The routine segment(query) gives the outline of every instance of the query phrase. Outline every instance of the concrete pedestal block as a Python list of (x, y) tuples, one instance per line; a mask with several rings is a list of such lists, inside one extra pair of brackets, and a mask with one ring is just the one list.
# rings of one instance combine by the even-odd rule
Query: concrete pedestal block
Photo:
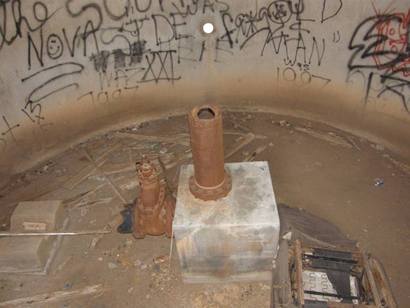
[[(57, 237), (49, 236), (29, 236), (25, 237), (20, 237), (0, 238), (0, 273), (37, 273), (41, 274), (46, 272), (49, 264), (52, 260), (61, 241)], [(62, 201), (34, 201), (30, 202), (21, 202), (14, 211), (11, 217), (10, 232), (54, 232), (66, 227), (67, 220), (64, 220), (64, 210)]]
[(42, 271), (44, 268), (48, 259), (53, 242), (53, 238), (40, 236), (36, 237), (1, 238), (0, 242), (0, 272), (18, 273)]
[(189, 189), (189, 179), (193, 174), (193, 165), (181, 166), (175, 218), (173, 224), (173, 229), (184, 281), (190, 283), (202, 283), (248, 281), (266, 281), (271, 279), (271, 273), (272, 263), (277, 254), (280, 223), (268, 165), (267, 161), (246, 163), (226, 164), (225, 168), (230, 172), (232, 179), (232, 189), (228, 196), (216, 201), (204, 201), (194, 198)]
[(14, 211), (11, 217), (10, 230), (14, 232), (52, 232), (57, 230), (62, 224), (64, 220), (64, 211), (62, 201), (56, 200), (54, 201), (34, 201), (20, 202)]

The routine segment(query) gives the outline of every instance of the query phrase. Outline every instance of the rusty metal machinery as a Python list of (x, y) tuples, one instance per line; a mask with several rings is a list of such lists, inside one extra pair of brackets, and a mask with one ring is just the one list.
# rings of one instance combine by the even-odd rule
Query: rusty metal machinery
[(189, 123), (194, 169), (194, 176), (190, 178), (190, 192), (197, 198), (206, 201), (219, 199), (228, 195), (232, 187), (231, 177), (224, 167), (223, 131), (222, 120), (222, 113), (219, 107), (214, 105), (204, 105), (206, 106), (196, 107), (189, 113)]
[(175, 200), (171, 194), (167, 191), (165, 180), (160, 178), (160, 173), (157, 166), (155, 166), (153, 162), (144, 157), (137, 170), (140, 187), (139, 188), (139, 195), (134, 207), (133, 220), (133, 233), (134, 237), (139, 239), (143, 238), (147, 235), (159, 236), (164, 234), (168, 237), (172, 237), (172, 225), (175, 209)]
[[(397, 307), (387, 276), (382, 265), (374, 258), (356, 248), (352, 250), (339, 248), (326, 248), (306, 245), (296, 239), (287, 252), (287, 244), (283, 244), (286, 248), (281, 248), (284, 256), (288, 258), (288, 282), (282, 281), (282, 292), (273, 289), (271, 307), (318, 307), (341, 308), (361, 307), (374, 308), (393, 308)], [(273, 282), (277, 287), (281, 284), (277, 279), (279, 270), (275, 272)], [(289, 290), (283, 289), (289, 285)], [(282, 261), (280, 256), (278, 260)]]

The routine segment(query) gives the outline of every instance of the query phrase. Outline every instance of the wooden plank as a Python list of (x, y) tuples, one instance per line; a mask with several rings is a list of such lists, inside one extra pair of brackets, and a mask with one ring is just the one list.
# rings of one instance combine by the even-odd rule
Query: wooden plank
[(96, 172), (98, 166), (99, 167), (100, 167), (106, 162), (104, 161), (101, 162), (97, 164), (97, 166), (93, 165), (89, 165), (83, 168), (77, 173), (72, 177), (69, 179), (62, 185), (64, 189), (72, 190)]
[(391, 308), (396, 308), (397, 304), (393, 296), (388, 280), (387, 276), (386, 276), (381, 264), (375, 259), (373, 258), (369, 258), (368, 263), (369, 266), (374, 278), (376, 283), (379, 288), (378, 289), (381, 293), (381, 297), (383, 298), (383, 302), (388, 303), (384, 306)]
[(377, 286), (375, 282), (374, 277), (370, 268), (368, 260), (368, 256), (364, 256), (363, 259), (364, 267), (367, 279), (368, 279), (370, 286), (371, 291), (376, 305), (378, 307), (383, 307), (381, 300), (381, 298), (378, 291)]
[(75, 290), (71, 291), (59, 291), (31, 296), (32, 297), (25, 297), (3, 302), (0, 302), (0, 307), (31, 307), (34, 305), (42, 305), (49, 304), (58, 302), (68, 300), (72, 301), (74, 297), (89, 296), (95, 296), (100, 295), (104, 292), (103, 285), (94, 285), (92, 286), (88, 286), (82, 289)]
[(163, 143), (168, 143), (179, 144), (185, 146), (190, 146), (190, 142), (189, 135), (187, 134), (178, 134), (171, 136), (159, 136), (145, 135), (130, 133), (125, 133), (119, 132), (114, 135), (120, 138), (130, 138), (135, 140), (144, 142)]
[(255, 135), (252, 133), (248, 133), (241, 139), (244, 139), (240, 142), (232, 149), (225, 155), (225, 159), (227, 159), (234, 155), (236, 153), (250, 143), (255, 140)]
[(357, 304), (341, 303), (328, 302), (327, 305), (328, 308), (376, 308), (376, 306), (372, 305), (361, 304)]
[(302, 264), (302, 251), (301, 244), (299, 240), (296, 240), (295, 247), (295, 254), (296, 274), (296, 284), (298, 297), (300, 305), (302, 306), (305, 304), (304, 299), (304, 295), (303, 282), (302, 273), (303, 269)]

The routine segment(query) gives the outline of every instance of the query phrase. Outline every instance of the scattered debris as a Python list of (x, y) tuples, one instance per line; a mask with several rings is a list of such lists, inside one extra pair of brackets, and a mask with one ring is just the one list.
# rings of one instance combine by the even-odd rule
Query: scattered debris
[(129, 239), (128, 238), (125, 242), (124, 246), (128, 248), (132, 246), (134, 242), (133, 240)]
[(132, 172), (136, 170), (135, 165), (131, 165), (127, 163), (128, 164), (124, 164), (124, 167), (116, 170), (113, 170), (105, 172), (105, 174), (106, 176), (120, 174), (125, 173)]
[(71, 289), (73, 285), (73, 283), (71, 282), (67, 282), (65, 283), (63, 288), (66, 289)]
[(167, 255), (163, 255), (165, 256), (160, 256), (153, 259), (154, 264), (159, 264), (169, 261), (169, 256)]
[(71, 256), (67, 257), (61, 264), (59, 264), (55, 271), (55, 275), (56, 274), (62, 270), (63, 270), (66, 265), (71, 261), (73, 257)]
[(65, 300), (74, 300), (74, 298), (84, 296), (97, 296), (103, 294), (104, 290), (102, 285), (95, 285), (89, 286), (81, 289), (70, 291), (59, 291), (37, 295), (29, 297), (21, 298), (3, 302), (0, 302), (0, 307), (31, 307), (34, 305), (44, 305), (62, 301)]
[[(247, 284), (241, 285), (228, 285), (218, 288), (210, 288), (203, 292), (199, 293), (193, 294), (191, 301), (191, 307), (196, 308), (213, 307), (211, 308), (224, 307), (241, 307), (241, 303), (247, 301), (250, 296), (255, 295), (256, 292), (252, 286)], [(270, 304), (266, 303), (266, 307)], [(268, 292), (268, 289), (263, 292)]]
[(245, 162), (253, 161), (256, 157), (267, 149), (267, 146), (265, 145), (261, 145), (263, 146), (258, 147), (255, 151), (247, 155), (243, 160)]
[(106, 161), (102, 161), (95, 165), (89, 165), (84, 168), (81, 169), (78, 173), (63, 184), (63, 187), (69, 190), (72, 190), (96, 172), (97, 168), (101, 167), (105, 162)]
[[(72, 207), (71, 209), (81, 208), (81, 210), (89, 210), (85, 208), (88, 208), (92, 206), (103, 204), (107, 204), (111, 202), (112, 202), (113, 198), (111, 197), (107, 197), (109, 198), (105, 198), (97, 200), (90, 201), (86, 202), (87, 201), (83, 200), (77, 204), (73, 206)], [(84, 216), (82, 213), (81, 216)]]
[(292, 126), (289, 122), (285, 120), (281, 120), (280, 122), (279, 120), (279, 125), (282, 127), (290, 127)]
[(105, 181), (105, 177), (103, 177), (99, 175), (90, 175), (92, 176), (88, 177), (88, 179), (93, 180), (100, 181), (98, 182), (103, 182)]
[[(139, 187), (139, 182), (137, 180), (133, 180), (135, 181), (132, 181), (126, 184), (120, 186), (120, 189), (125, 190), (130, 190), (128, 191), (134, 190)], [(135, 167), (134, 168), (135, 170)]]
[(241, 142), (238, 144), (225, 155), (225, 159), (228, 159), (243, 148), (250, 143), (255, 140), (255, 135), (251, 133), (249, 133), (242, 137), (241, 135)]
[(101, 230), (96, 230), (94, 231), (89, 231), (67, 232), (20, 232), (22, 233), (14, 232), (0, 232), (0, 237), (23, 237), (42, 236), (77, 236), (86, 235), (103, 234), (107, 234), (111, 233), (111, 231)]
[(119, 268), (118, 267), (118, 265), (116, 263), (110, 262), (108, 264), (108, 268), (112, 270), (113, 269)]
[(374, 186), (379, 187), (384, 185), (384, 180), (381, 178), (377, 178), (375, 179), (374, 180)]
[(392, 163), (398, 168), (408, 175), (410, 176), (410, 166), (395, 159), (388, 154), (384, 154), (383, 157), (384, 157), (390, 161)]
[(97, 236), (93, 238), (90, 243), (89, 248), (90, 249), (94, 249), (100, 240), (101, 240), (102, 236)]
[(59, 177), (60, 177), (64, 176), (67, 171), (67, 169), (65, 168), (61, 168), (57, 169), (54, 171), (56, 176)]
[[(111, 145), (107, 145), (108, 152), (100, 156), (94, 154), (99, 151), (97, 147), (91, 148), (88, 144), (87, 147), (93, 155), (93, 157), (97, 157), (96, 162), (102, 163), (100, 167), (96, 168), (93, 166), (84, 167), (89, 170), (93, 169), (88, 177), (81, 180), (81, 174), (68, 180), (73, 180), (75, 191), (70, 193), (77, 196), (72, 197), (68, 194), (63, 197), (71, 197), (63, 202), (67, 209), (77, 209), (79, 210), (67, 213), (76, 217), (82, 214), (86, 214), (88, 209), (95, 205), (111, 203), (114, 198), (117, 199), (110, 189), (106, 189), (97, 193), (96, 191), (108, 186), (105, 176), (109, 176), (120, 192), (128, 197), (132, 195), (132, 191), (139, 187), (139, 183), (135, 179), (133, 175), (136, 170), (135, 165), (131, 162), (142, 153), (149, 150), (151, 153), (155, 151), (159, 153), (161, 161), (166, 167), (167, 175), (171, 178), (175, 176), (174, 172), (178, 175), (177, 169), (168, 171), (191, 159), (192, 155), (189, 149), (184, 147), (189, 146), (189, 141), (188, 134), (182, 134), (175, 139), (181, 138), (182, 143), (178, 141), (175, 142), (174, 136), (166, 136), (167, 140), (157, 141), (149, 140), (150, 136), (146, 136), (142, 139), (130, 137), (136, 141), (124, 139), (131, 133), (124, 134), (123, 145), (129, 152), (129, 157), (128, 162), (122, 164), (118, 163), (114, 164), (111, 160), (118, 160), (120, 156), (115, 156)], [(142, 254), (129, 254), (130, 264), (135, 266), (133, 272), (140, 270), (138, 277), (150, 276), (152, 271), (154, 274), (152, 277), (153, 284), (151, 292), (162, 290), (168, 290), (173, 287), (172, 280), (175, 279), (170, 271), (166, 271), (165, 266), (168, 267), (170, 262), (168, 256), (160, 256), (152, 259), (152, 263)], [(102, 251), (98, 250), (91, 252), (87, 251), (88, 242), (90, 239), (89, 249), (95, 249), (103, 237), (105, 233), (94, 237), (77, 239), (79, 242), (85, 240), (85, 249), (89, 254), (89, 258), (90, 262), (96, 262), (98, 267), (101, 268), (110, 275), (116, 275), (116, 271), (109, 272), (108, 268), (124, 268), (125, 261), (119, 260), (124, 256), (123, 252), (135, 242), (129, 239), (124, 240), (124, 237), (118, 241), (118, 246), (123, 248), (120, 258), (116, 253), (116, 245), (113, 251), (113, 257), (99, 256)], [(201, 298), (197, 302), (203, 305), (191, 305), (194, 307), (217, 307), (225, 305), (230, 306), (242, 306), (238, 299), (242, 299), (253, 292), (251, 287), (237, 289), (235, 286), (234, 288), (227, 288), (222, 291), (213, 290), (208, 288), (205, 292), (194, 294)], [(266, 151), (266, 147), (262, 146), (253, 151), (256, 146), (252, 147), (252, 142), (261, 139), (266, 139), (267, 137), (249, 132), (249, 129), (239, 124), (234, 127), (239, 128), (244, 132), (225, 132), (225, 135), (229, 135), (231, 141), (236, 140), (226, 151), (226, 158), (231, 157), (245, 149), (243, 156), (250, 160), (256, 159), (258, 154)], [(95, 214), (91, 209), (89, 215), (93, 222), (104, 222), (104, 218), (108, 221), (114, 217), (106, 218), (104, 211), (106, 209), (112, 210), (111, 214), (115, 216), (114, 220), (110, 222), (106, 228), (110, 229), (115, 224), (114, 221), (118, 220), (118, 214), (119, 210), (114, 209), (115, 205), (110, 204), (99, 208), (95, 208)], [(73, 255), (59, 257), (56, 261), (63, 261), (57, 267), (53, 275), (58, 274), (58, 278), (62, 275), (78, 262), (78, 259), (74, 251)], [(34, 174), (49, 173), (53, 173), (58, 176), (67, 176), (66, 173), (72, 173), (71, 169), (52, 165), (46, 165)], [(387, 154), (380, 153), (394, 165), (410, 175), (410, 167), (392, 158)], [(357, 150), (360, 150), (358, 139), (347, 136), (343, 136), (350, 145)], [(54, 302), (54, 299), (47, 299), (46, 294), (52, 297), (54, 293), (44, 294), (45, 302), (33, 302), (33, 305), (48, 306)], [(107, 241), (101, 242), (101, 249), (106, 249), (107, 245), (111, 245), (117, 237), (109, 237)], [(134, 285), (127, 290), (129, 294), (140, 295), (140, 289)], [(67, 282), (63, 288), (66, 291), (72, 291), (72, 282)], [(293, 125), (286, 121), (281, 121), (281, 124), (275, 123), (283, 127), (290, 127)], [(155, 298), (154, 293), (142, 295), (142, 299), (146, 299)], [(338, 139), (338, 136), (334, 133), (322, 133), (333, 139)], [(281, 237), (290, 240), (293, 232), (289, 232)], [(8, 302), (0, 303), (0, 307), (6, 306), (7, 307), (14, 305)], [(88, 179), (100, 181), (105, 181), (102, 183), (98, 183), (90, 181), (84, 182)], [(75, 297), (77, 295), (68, 295), (63, 300), (71, 300), (71, 296)], [(382, 151), (385, 149), (376, 145), (375, 150)], [(88, 190), (90, 185), (99, 185), (94, 189)], [(24, 306), (29, 304), (23, 302), (14, 306)], [(261, 288), (266, 291), (271, 287), (265, 285)], [(266, 141), (269, 147), (273, 147), (274, 143)], [(163, 253), (161, 250), (156, 250), (156, 255)], [(400, 176), (400, 172), (394, 169), (395, 174)], [(145, 263), (136, 257), (143, 258), (148, 264)], [(68, 280), (58, 280), (61, 281), (70, 281), (74, 278), (69, 277)], [(130, 252), (135, 250), (135, 246), (127, 251)], [(86, 223), (89, 220), (84, 218), (82, 223)], [(77, 287), (78, 280), (76, 280), (74, 288)], [(86, 192), (77, 193), (87, 188)], [(384, 179), (379, 179), (383, 182), (380, 186), (384, 185)], [(105, 160), (111, 153), (112, 155), (109, 159)], [(112, 196), (107, 198), (106, 192)], [(3, 224), (2, 228), (7, 227), (7, 224)], [(25, 181), (32, 181), (28, 177)], [(81, 183), (87, 184), (83, 188)], [(362, 232), (369, 232), (366, 228)], [(281, 145), (279, 140), (277, 145)], [(104, 169), (103, 173), (99, 169)], [(69, 193), (65, 189), (64, 193)], [(31, 301), (31, 297), (26, 300)], [(119, 181), (120, 177), (124, 180)], [(191, 299), (189, 294), (188, 301)], [(1, 195), (7, 195), (2, 192)], [(80, 253), (82, 258), (82, 250)], [(92, 295), (99, 292), (89, 294)], [(127, 255), (123, 258), (126, 259)], [(60, 281), (59, 285), (62, 286)]]
[(292, 232), (290, 231), (286, 233), (282, 236), (282, 239), (289, 241), (292, 239)]
[(341, 136), (334, 134), (336, 133), (330, 132), (329, 133), (316, 131), (314, 130), (309, 128), (299, 127), (295, 126), (294, 129), (296, 131), (307, 134), (315, 138), (328, 142), (333, 145), (336, 145), (341, 146), (347, 148), (352, 148), (353, 146), (346, 139)]
[(140, 141), (154, 142), (159, 143), (164, 143), (179, 144), (184, 146), (188, 146), (190, 145), (189, 136), (188, 134), (179, 134), (172, 136), (151, 136), (143, 135), (131, 133), (118, 132), (115, 134), (117, 137), (124, 138), (129, 138)]
[(123, 203), (123, 204), (127, 204), (128, 203), (119, 190), (114, 184), (111, 180), (104, 172), (99, 170), (100, 165), (95, 161), (93, 160), (85, 148), (84, 151), (84, 152), (88, 160), (94, 165), (95, 169), (95, 170), (99, 171), (103, 175), (106, 180), (106, 181), (111, 187), (114, 192), (119, 198)]
[(77, 206), (77, 204), (81, 204), (83, 201), (83, 200), (87, 198), (94, 193), (98, 192), (97, 191), (107, 185), (105, 184), (107, 183), (103, 183), (93, 189), (81, 193), (71, 198), (64, 200), (63, 203), (66, 206), (64, 207), (72, 208), (70, 207), (76, 208)]
[(135, 267), (139, 267), (144, 263), (140, 260), (138, 259), (134, 261), (134, 265)]
[(371, 144), (371, 147), (377, 150), (378, 151), (384, 151), (385, 149), (385, 147), (383, 145), (379, 144)]
[(192, 153), (190, 149), (188, 149), (181, 155), (177, 156), (176, 160), (174, 162), (167, 164), (164, 165), (165, 169), (168, 170), (169, 170), (178, 166), (182, 163), (186, 161), (191, 159), (192, 157)]

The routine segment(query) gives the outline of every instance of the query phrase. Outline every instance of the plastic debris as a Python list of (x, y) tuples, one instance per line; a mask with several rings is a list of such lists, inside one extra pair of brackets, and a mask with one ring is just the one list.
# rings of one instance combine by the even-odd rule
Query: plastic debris
[(118, 265), (116, 263), (110, 262), (108, 264), (108, 268), (110, 269), (114, 269), (118, 268)]
[(380, 178), (376, 178), (374, 181), (374, 185), (375, 187), (379, 187), (384, 185), (384, 180)]

